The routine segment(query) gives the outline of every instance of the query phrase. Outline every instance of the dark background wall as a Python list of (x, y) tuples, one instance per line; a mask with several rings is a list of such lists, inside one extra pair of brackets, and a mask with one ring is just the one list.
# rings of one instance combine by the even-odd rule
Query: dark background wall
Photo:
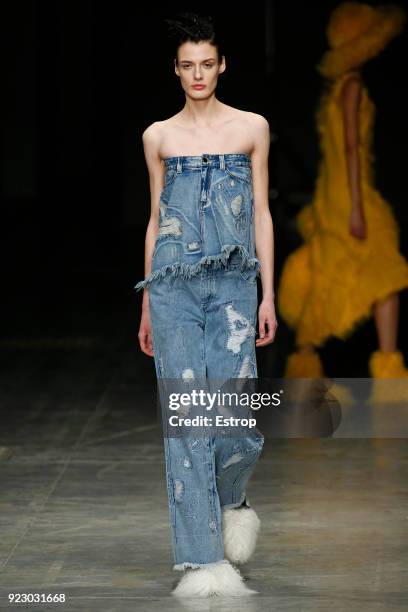
[[(136, 344), (141, 293), (135, 294), (132, 287), (143, 275), (144, 233), (149, 213), (148, 179), (140, 136), (148, 124), (176, 113), (185, 101), (173, 71), (161, 19), (180, 9), (203, 10), (200, 2), (142, 5), (133, 2), (101, 3), (88, 0), (70, 2), (63, 0), (56, 2), (10, 2), (5, 22), (5, 52), (2, 185), (2, 246), (5, 338), (90, 333), (88, 314), (109, 310), (114, 319), (124, 306), (135, 314), (130, 332)], [(254, 1), (249, 4), (206, 2), (205, 11), (218, 19), (227, 47), (228, 71), (220, 82), (217, 96), (228, 104), (262, 114), (269, 120), (273, 134), (270, 162), (272, 214), (275, 222), (276, 254), (276, 285), (284, 258), (299, 242), (292, 223), (294, 216), (313, 191), (318, 157), (314, 112), (322, 84), (314, 67), (326, 47), (324, 31), (328, 16), (336, 2), (310, 3), (280, 0), (273, 2)], [(401, 226), (402, 251), (407, 255), (408, 187), (405, 178), (408, 91), (404, 74), (408, 39), (406, 32), (365, 68), (366, 82), (378, 109), (375, 137), (377, 183), (384, 195), (391, 201)], [(363, 329), (354, 342), (375, 345), (372, 327)], [(291, 334), (281, 329), (282, 343), (291, 342)], [(95, 333), (104, 334), (103, 327), (96, 324)], [(402, 325), (401, 342), (407, 328)]]

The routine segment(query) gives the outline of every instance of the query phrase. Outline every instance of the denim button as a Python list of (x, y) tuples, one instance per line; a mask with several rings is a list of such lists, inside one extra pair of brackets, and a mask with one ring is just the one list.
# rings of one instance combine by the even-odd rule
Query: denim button
[(207, 163), (208, 162), (208, 158), (205, 156), (203, 156), (203, 159), (202, 159), (204, 163)]

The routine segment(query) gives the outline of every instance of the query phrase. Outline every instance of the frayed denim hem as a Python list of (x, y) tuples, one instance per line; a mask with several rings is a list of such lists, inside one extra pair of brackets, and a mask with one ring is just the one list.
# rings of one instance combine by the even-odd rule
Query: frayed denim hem
[(180, 564), (176, 564), (173, 566), (173, 570), (179, 571), (184, 570), (187, 568), (202, 568), (214, 566), (221, 564), (227, 563), (228, 565), (229, 561), (227, 559), (223, 559), (215, 562), (205, 563), (201, 563), (203, 564), (188, 562), (184, 562)]
[[(246, 498), (246, 494), (245, 492), (242, 496), (241, 500), (238, 502), (234, 502), (227, 504), (221, 506), (221, 511), (228, 509), (236, 509), (240, 507)], [(248, 501), (247, 502), (247, 507), (251, 507)]]
[(153, 282), (168, 275), (175, 276), (180, 276), (181, 278), (188, 279), (198, 274), (204, 266), (210, 266), (215, 269), (227, 266), (230, 255), (233, 251), (238, 250), (242, 259), (241, 270), (250, 269), (256, 269), (258, 277), (260, 274), (260, 264), (258, 258), (249, 256), (247, 249), (241, 245), (224, 245), (219, 254), (204, 256), (196, 264), (188, 264), (181, 262), (176, 262), (172, 264), (168, 264), (149, 274), (146, 278), (135, 285), (134, 289), (138, 291), (143, 288), (147, 287)]

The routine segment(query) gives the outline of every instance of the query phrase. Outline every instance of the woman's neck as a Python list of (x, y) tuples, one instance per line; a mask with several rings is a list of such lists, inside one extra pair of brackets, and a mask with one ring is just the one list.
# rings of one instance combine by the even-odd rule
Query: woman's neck
[(191, 126), (209, 128), (219, 121), (223, 113), (225, 105), (222, 103), (213, 95), (209, 99), (203, 100), (196, 100), (186, 97), (186, 102), (184, 107), (179, 114), (179, 119), (183, 122)]

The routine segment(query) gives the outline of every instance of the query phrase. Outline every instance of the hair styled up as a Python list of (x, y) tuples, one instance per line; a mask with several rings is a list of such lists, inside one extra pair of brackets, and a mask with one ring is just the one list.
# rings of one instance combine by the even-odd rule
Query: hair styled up
[(167, 26), (168, 37), (175, 57), (177, 58), (177, 53), (180, 46), (184, 43), (189, 41), (194, 43), (207, 42), (216, 47), (218, 56), (218, 60), (220, 63), (224, 52), (223, 47), (219, 40), (215, 30), (214, 22), (212, 16), (204, 16), (189, 12), (182, 12), (175, 15), (175, 19), (163, 19)]

